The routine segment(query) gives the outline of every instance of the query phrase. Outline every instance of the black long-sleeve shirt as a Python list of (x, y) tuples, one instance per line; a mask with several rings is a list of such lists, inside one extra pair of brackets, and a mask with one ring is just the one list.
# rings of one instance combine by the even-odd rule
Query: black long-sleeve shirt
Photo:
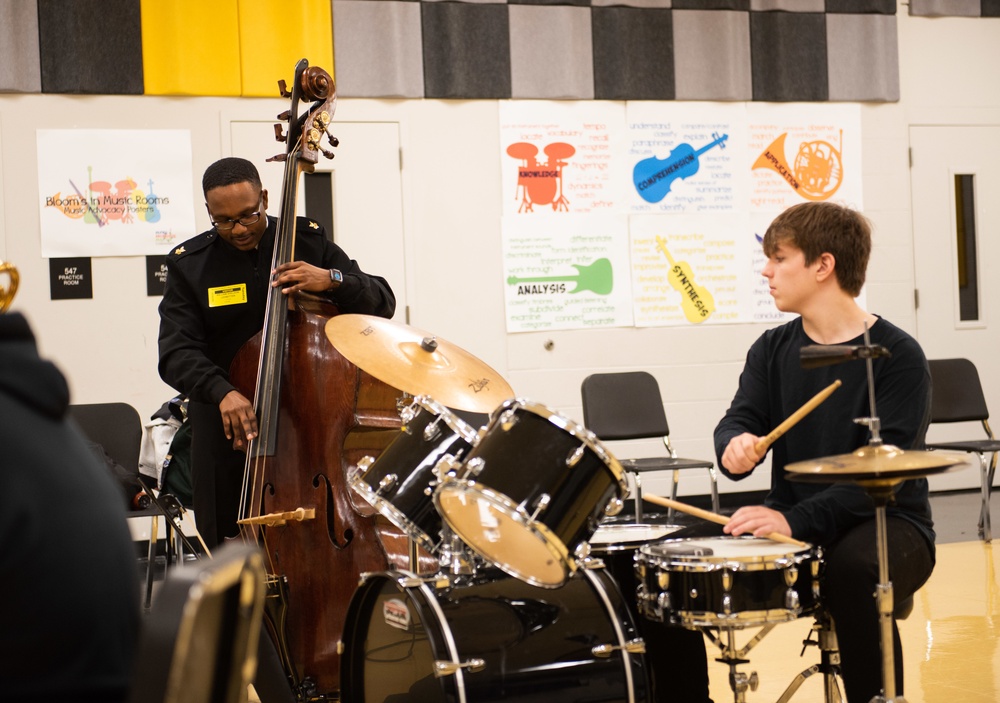
[[(194, 401), (217, 405), (233, 387), (229, 380), (229, 368), (238, 350), (263, 327), (277, 220), (269, 218), (268, 226), (257, 248), (248, 252), (238, 250), (218, 236), (213, 228), (177, 246), (166, 258), (167, 274), (165, 292), (160, 305), (159, 372), (165, 382)], [(338, 246), (327, 239), (321, 225), (307, 218), (297, 218), (295, 258), (325, 269), (336, 268), (343, 273), (343, 282), (338, 288), (325, 294), (345, 313), (359, 313), (391, 317), (395, 308), (395, 298), (389, 285), (383, 278), (367, 274)], [(227, 299), (224, 289), (235, 292)], [(219, 303), (242, 300), (245, 292), (245, 302)]]
[[(853, 452), (869, 443), (869, 429), (853, 421), (870, 415), (866, 363), (860, 360), (813, 369), (802, 369), (799, 356), (802, 346), (816, 344), (805, 334), (800, 317), (765, 333), (751, 346), (732, 404), (716, 428), (714, 438), (720, 469), (722, 455), (731, 439), (744, 431), (763, 437), (826, 386), (840, 378), (843, 385), (771, 446), (771, 488), (764, 504), (783, 513), (795, 537), (821, 546), (833, 542), (842, 532), (874, 516), (874, 502), (860, 486), (851, 483), (819, 484), (788, 481), (784, 467), (790, 463)], [(881, 317), (869, 330), (871, 343), (886, 347), (892, 356), (872, 360), (877, 415), (881, 421), (881, 440), (905, 450), (922, 448), (929, 420), (931, 384), (927, 361), (917, 341)], [(934, 536), (926, 478), (900, 482), (886, 513), (908, 519), (920, 529), (933, 549)], [(749, 474), (735, 475), (721, 468), (733, 480), (745, 479)], [(845, 344), (863, 344), (862, 336)]]

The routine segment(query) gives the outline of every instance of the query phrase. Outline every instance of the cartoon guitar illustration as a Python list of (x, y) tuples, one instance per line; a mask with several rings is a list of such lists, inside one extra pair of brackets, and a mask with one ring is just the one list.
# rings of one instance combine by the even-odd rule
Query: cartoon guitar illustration
[(689, 322), (700, 323), (707, 319), (715, 310), (714, 298), (708, 290), (696, 284), (690, 267), (687, 262), (676, 262), (668, 251), (665, 241), (662, 237), (656, 236), (657, 247), (666, 257), (670, 265), (668, 280), (674, 289), (681, 294), (682, 309)]
[(577, 286), (569, 293), (575, 293), (583, 291), (590, 291), (600, 295), (609, 295), (613, 288), (613, 275), (611, 261), (606, 258), (600, 258), (588, 265), (572, 264), (577, 270), (577, 275), (571, 275), (539, 277), (525, 277), (509, 276), (507, 280), (508, 285), (513, 285), (521, 283), (546, 282), (575, 282)]
[(699, 156), (716, 146), (724, 148), (729, 135), (713, 133), (713, 141), (700, 149), (696, 150), (688, 144), (683, 143), (674, 148), (666, 159), (651, 157), (638, 161), (633, 170), (633, 181), (639, 195), (648, 202), (656, 203), (663, 199), (670, 191), (673, 181), (679, 178), (685, 179), (697, 173), (700, 167)]

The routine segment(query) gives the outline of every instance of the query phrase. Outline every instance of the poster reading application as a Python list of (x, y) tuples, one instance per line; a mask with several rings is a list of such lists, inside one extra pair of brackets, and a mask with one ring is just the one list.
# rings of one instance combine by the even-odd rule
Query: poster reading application
[(506, 101), (500, 103), (501, 171), (504, 215), (535, 216), (548, 213), (564, 214), (611, 213), (620, 207), (622, 179), (614, 172), (619, 165), (614, 156), (622, 151), (620, 145), (624, 132), (624, 108), (619, 104), (601, 102), (569, 103), (534, 101)]
[(686, 213), (707, 212), (730, 213), (744, 209), (749, 179), (743, 167), (745, 159), (745, 112), (741, 109), (722, 109), (718, 106), (699, 103), (671, 104), (652, 102), (629, 103), (627, 114), (629, 183), (629, 211), (633, 213)]
[(751, 182), (749, 204), (751, 210), (777, 213), (797, 203), (809, 201), (832, 201), (862, 209), (860, 108), (851, 104), (796, 105), (787, 106), (749, 104), (747, 146), (750, 157)]
[(622, 216), (558, 216), (549, 214), (535, 218), (505, 217), (503, 223), (505, 301), (508, 332), (631, 326), (633, 321), (627, 219)]
[(195, 235), (190, 134), (185, 130), (37, 130), (38, 175), (42, 257), (153, 255), (167, 253), (173, 245)]
[(741, 318), (741, 297), (750, 284), (744, 263), (751, 255), (749, 246), (739, 233), (745, 229), (745, 218), (738, 215), (717, 216), (683, 215), (668, 217), (636, 215), (630, 218), (632, 272), (635, 326), (640, 327), (675, 325), (703, 325), (735, 322)]

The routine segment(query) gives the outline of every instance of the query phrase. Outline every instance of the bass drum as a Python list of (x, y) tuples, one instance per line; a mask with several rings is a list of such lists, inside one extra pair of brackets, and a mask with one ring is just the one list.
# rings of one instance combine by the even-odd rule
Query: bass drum
[(557, 589), (536, 587), (492, 569), (469, 578), (466, 584), (439, 587), (408, 572), (392, 571), (366, 575), (352, 599), (346, 616), (341, 671), (341, 700), (347, 703), (476, 703), (501, 700), (524, 703), (548, 703), (566, 701), (646, 703), (649, 689), (641, 641), (618, 587), (604, 569), (583, 569)]

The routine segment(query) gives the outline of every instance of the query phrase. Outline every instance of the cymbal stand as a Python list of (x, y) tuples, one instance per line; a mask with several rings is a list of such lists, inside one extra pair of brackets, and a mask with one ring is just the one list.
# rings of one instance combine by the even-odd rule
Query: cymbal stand
[[(888, 553), (886, 507), (893, 494), (893, 487), (897, 480), (859, 481), (875, 502), (877, 550), (879, 577), (875, 595), (878, 608), (882, 665), (883, 696), (874, 696), (870, 703), (883, 703), (887, 701), (906, 703), (902, 696), (896, 698), (894, 654), (892, 631), (893, 617), (893, 587), (888, 575)], [(854, 419), (856, 423), (868, 426), (871, 432), (869, 446), (881, 446), (880, 421), (876, 412), (872, 359), (870, 354), (865, 359), (866, 364), (870, 411), (870, 417)], [(865, 347), (870, 347), (869, 330), (866, 322), (864, 332)]]

